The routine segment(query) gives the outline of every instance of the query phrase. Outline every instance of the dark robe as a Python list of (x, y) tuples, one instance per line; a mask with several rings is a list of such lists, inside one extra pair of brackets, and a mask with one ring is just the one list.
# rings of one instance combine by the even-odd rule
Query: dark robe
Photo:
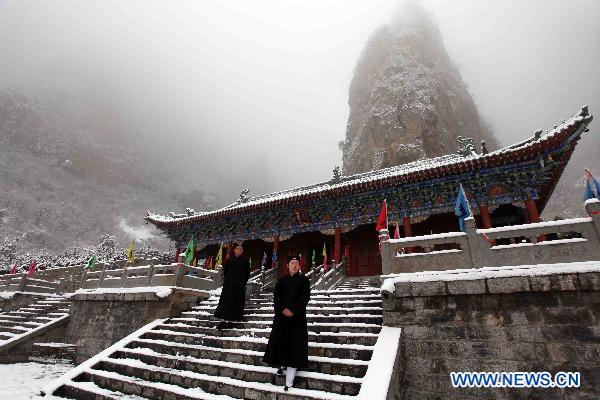
[[(306, 312), (306, 308), (310, 298), (310, 280), (299, 272), (291, 276), (287, 275), (279, 279), (274, 290), (274, 308), (275, 314), (271, 332), (263, 360), (270, 365), (277, 367), (286, 366), (284, 367), (303, 368), (308, 365), (308, 336)], [(293, 312), (293, 317), (287, 317), (281, 313), (286, 308)]]
[(215, 318), (231, 321), (242, 321), (245, 304), (246, 285), (250, 274), (250, 266), (249, 261), (242, 257), (236, 257), (234, 256), (223, 264), (223, 271), (224, 281), (218, 305), (215, 312)]

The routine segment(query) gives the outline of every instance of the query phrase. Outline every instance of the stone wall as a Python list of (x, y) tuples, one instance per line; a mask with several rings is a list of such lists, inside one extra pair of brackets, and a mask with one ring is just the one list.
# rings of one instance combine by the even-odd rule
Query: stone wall
[[(393, 378), (400, 382), (392, 398), (417, 400), (452, 399), (600, 399), (600, 272), (545, 275), (493, 277), (469, 280), (466, 272), (465, 280), (445, 279), (411, 282), (410, 273), (402, 282), (395, 282), (394, 293), (384, 292), (384, 325), (402, 327), (400, 372)], [(502, 371), (551, 372), (564, 371), (581, 373), (581, 388), (557, 389), (453, 388), (450, 379), (450, 371)]]
[(35, 344), (42, 343), (50, 343), (63, 342), (67, 331), (68, 322), (68, 318), (63, 321), (57, 323), (27, 338), (14, 346), (0, 352), (0, 363), (6, 363), (25, 362), (31, 358), (29, 357), (41, 355), (39, 348)]
[(65, 341), (76, 345), (75, 363), (79, 364), (147, 324), (157, 319), (179, 316), (184, 311), (189, 309), (202, 299), (207, 298), (208, 294), (204, 295), (199, 293), (176, 289), (168, 297), (161, 298), (149, 287), (147, 292), (135, 293), (78, 293), (72, 296), (71, 319)]

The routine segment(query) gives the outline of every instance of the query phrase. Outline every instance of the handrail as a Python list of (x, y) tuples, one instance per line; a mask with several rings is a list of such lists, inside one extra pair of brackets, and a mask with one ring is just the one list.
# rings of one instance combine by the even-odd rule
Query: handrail
[(477, 229), (473, 218), (465, 218), (465, 232), (457, 232), (391, 240), (386, 234), (380, 235), (380, 245), (382, 260), (382, 274), (386, 274), (424, 271), (537, 264), (548, 264), (566, 262), (600, 260), (600, 202), (586, 202), (585, 209), (589, 217), (555, 221), (551, 221), (483, 229)]
[(5, 275), (0, 277), (0, 292), (17, 292), (40, 293), (56, 293), (58, 290), (58, 284), (59, 283), (30, 277), (25, 273), (20, 274), (13, 274)]
[(199, 267), (188, 266), (181, 264), (172, 264), (168, 265), (154, 265), (134, 267), (114, 270), (88, 271), (84, 274), (81, 287), (85, 289), (146, 287), (157, 286), (170, 286), (203, 290), (212, 290), (222, 285), (222, 274), (221, 270), (210, 270)]
[(332, 266), (325, 274), (321, 270), (319, 274), (320, 277), (315, 283), (312, 287), (317, 290), (330, 290), (334, 288), (344, 279), (345, 275), (345, 265), (343, 260), (339, 264), (335, 264), (335, 260), (332, 260)]

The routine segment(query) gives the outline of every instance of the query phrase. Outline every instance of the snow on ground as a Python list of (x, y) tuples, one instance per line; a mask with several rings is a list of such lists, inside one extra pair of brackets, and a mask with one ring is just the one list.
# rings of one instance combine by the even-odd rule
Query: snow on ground
[(31, 399), (37, 399), (40, 392), (43, 386), (56, 379), (69, 370), (73, 368), (72, 364), (65, 360), (40, 360), (40, 362), (31, 362), (11, 364), (0, 364), (0, 399), (20, 400)]

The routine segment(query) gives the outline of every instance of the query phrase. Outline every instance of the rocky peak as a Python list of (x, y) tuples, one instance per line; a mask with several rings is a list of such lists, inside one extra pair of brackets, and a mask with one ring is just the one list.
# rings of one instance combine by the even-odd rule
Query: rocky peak
[(349, 91), (349, 101), (350, 111), (345, 139), (341, 144), (343, 155), (343, 172), (347, 175), (411, 162), (421, 158), (438, 156), (455, 152), (458, 144), (457, 136), (472, 137), (478, 145), (484, 139), (489, 150), (496, 147), (496, 139), (483, 126), (472, 98), (456, 67), (445, 50), (440, 32), (427, 12), (417, 5), (410, 4), (400, 8), (390, 24), (381, 27), (374, 32), (365, 47), (357, 63)]

